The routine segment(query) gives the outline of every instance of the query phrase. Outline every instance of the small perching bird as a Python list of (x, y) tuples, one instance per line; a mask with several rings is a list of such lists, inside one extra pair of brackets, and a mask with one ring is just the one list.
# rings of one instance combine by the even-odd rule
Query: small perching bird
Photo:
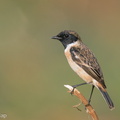
[(66, 57), (70, 66), (78, 75), (80, 77), (86, 82), (81, 84), (75, 85), (73, 86), (74, 88), (81, 85), (86, 84), (92, 84), (92, 89), (89, 101), (89, 103), (93, 92), (94, 86), (101, 92), (104, 98), (110, 109), (113, 109), (114, 107), (114, 105), (111, 99), (106, 90), (106, 86), (104, 80), (103, 74), (101, 70), (100, 66), (91, 50), (83, 43), (80, 37), (76, 32), (70, 30), (66, 30), (61, 32), (57, 35), (52, 37), (52, 39), (56, 39), (60, 41), (63, 45), (65, 50), (64, 51)]

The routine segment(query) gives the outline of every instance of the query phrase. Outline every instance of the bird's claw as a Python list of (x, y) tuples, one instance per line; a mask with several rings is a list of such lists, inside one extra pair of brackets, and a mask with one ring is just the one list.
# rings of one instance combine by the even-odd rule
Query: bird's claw
[(73, 88), (71, 92), (70, 91), (71, 96), (74, 92), (74, 89), (77, 87), (72, 86)]

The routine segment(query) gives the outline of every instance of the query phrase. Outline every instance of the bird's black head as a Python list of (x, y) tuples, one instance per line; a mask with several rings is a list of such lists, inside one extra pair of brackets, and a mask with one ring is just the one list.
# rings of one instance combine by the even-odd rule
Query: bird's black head
[(57, 35), (52, 37), (52, 39), (56, 39), (60, 41), (66, 49), (67, 46), (68, 45), (77, 41), (77, 40), (81, 40), (79, 36), (76, 32), (69, 30), (65, 30), (61, 32)]

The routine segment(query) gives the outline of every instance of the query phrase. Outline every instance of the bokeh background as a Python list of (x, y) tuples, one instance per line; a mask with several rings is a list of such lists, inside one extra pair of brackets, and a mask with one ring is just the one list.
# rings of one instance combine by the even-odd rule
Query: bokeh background
[[(95, 54), (102, 68), (109, 93), (114, 102), (116, 108), (111, 112), (101, 96), (98, 90), (95, 90), (92, 100), (92, 104), (101, 120), (116, 120), (120, 119), (120, 69), (120, 1), (118, 0), (49, 0), (0, 0), (0, 114), (6, 114), (7, 116), (6, 120), (74, 120), (84, 120), (91, 119), (89, 115), (85, 113), (85, 109), (83, 105), (80, 106), (81, 112), (71, 107), (79, 102), (76, 97), (72, 96), (67, 93), (67, 89), (62, 85), (67, 84), (73, 85), (83, 82), (70, 68), (63, 53), (63, 46), (57, 41), (51, 39), (51, 37), (57, 34), (62, 30), (69, 29), (77, 31), (86, 45), (90, 47)], [(85, 85), (78, 88), (85, 96), (87, 99), (90, 93), (91, 87), (90, 85)]]

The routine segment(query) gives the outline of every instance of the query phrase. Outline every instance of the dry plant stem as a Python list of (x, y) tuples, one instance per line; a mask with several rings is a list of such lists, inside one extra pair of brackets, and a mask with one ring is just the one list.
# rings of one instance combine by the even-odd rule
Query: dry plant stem
[[(92, 106), (88, 103), (88, 99), (87, 101), (86, 98), (75, 88), (73, 93), (72, 94), (78, 97), (78, 98), (85, 106), (87, 114), (88, 113), (89, 113), (93, 120), (99, 120), (99, 119), (95, 111)], [(71, 91), (69, 91), (70, 93), (73, 89), (73, 87), (69, 85), (63, 85)]]

